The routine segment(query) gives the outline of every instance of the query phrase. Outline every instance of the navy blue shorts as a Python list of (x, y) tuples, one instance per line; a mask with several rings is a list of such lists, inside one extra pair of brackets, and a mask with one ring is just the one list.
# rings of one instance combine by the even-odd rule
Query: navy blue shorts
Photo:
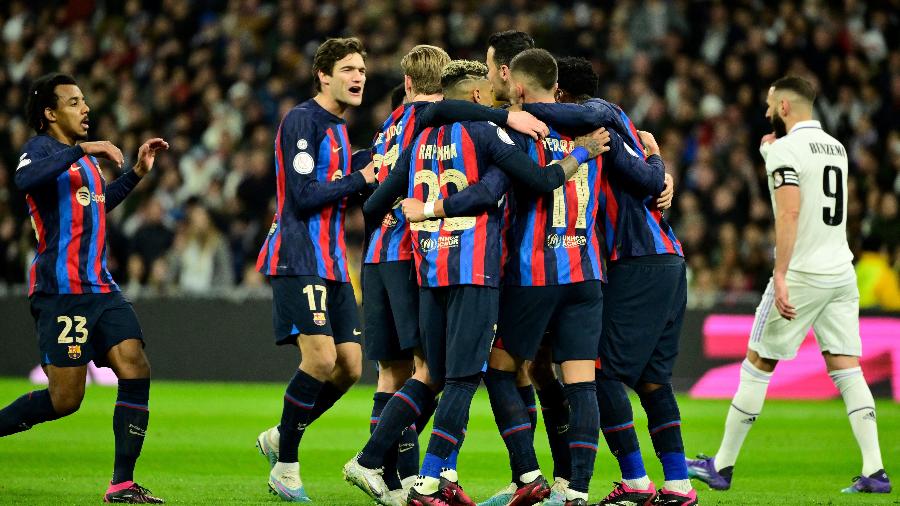
[(491, 287), (466, 285), (419, 289), (420, 300), (419, 309), (422, 345), (430, 375), (434, 381), (471, 376), (485, 370), (496, 330), (499, 299), (499, 290)]
[(412, 261), (400, 261), (364, 265), (362, 278), (363, 290), (363, 307), (365, 332), (365, 359), (379, 361), (402, 360), (411, 360), (413, 356), (412, 350), (420, 344), (418, 322), (418, 286), (413, 274)]
[(128, 339), (139, 339), (143, 346), (143, 334), (132, 304), (118, 292), (92, 294), (36, 294), (31, 297), (31, 312), (35, 322), (39, 344), (41, 364), (62, 367), (84, 366), (92, 359), (97, 366), (108, 366), (107, 353), (111, 348)]
[(515, 357), (533, 361), (541, 344), (551, 346), (553, 361), (557, 363), (573, 360), (595, 360), (602, 327), (603, 293), (599, 279), (570, 284), (543, 286), (504, 286), (501, 294), (497, 338), (502, 341), (502, 348)]
[(675, 255), (652, 255), (621, 260), (610, 263), (608, 271), (608, 283), (603, 287), (604, 298), (603, 327), (599, 350), (600, 374), (608, 378), (619, 380), (632, 387), (642, 383), (666, 384), (670, 382), (672, 371), (678, 352), (678, 343), (686, 306), (687, 291), (686, 284), (686, 270), (683, 258)]
[(280, 345), (291, 344), (297, 345), (297, 335), (327, 335), (333, 337), (335, 344), (350, 342), (360, 343), (362, 334), (354, 292), (351, 284), (323, 279), (317, 276), (270, 276), (270, 280), (273, 292), (273, 320), (276, 344)]

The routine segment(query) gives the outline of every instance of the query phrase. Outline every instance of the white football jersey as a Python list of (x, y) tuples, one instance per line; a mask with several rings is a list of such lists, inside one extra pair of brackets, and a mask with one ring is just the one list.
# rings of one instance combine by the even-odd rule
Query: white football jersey
[(823, 130), (819, 121), (803, 121), (797, 123), (788, 134), (761, 150), (766, 161), (766, 171), (773, 209), (777, 215), (775, 190), (785, 185), (799, 186), (801, 202), (796, 241), (788, 269), (790, 273), (808, 278), (812, 277), (826, 283), (830, 280), (838, 283), (853, 275), (852, 259), (853, 255), (848, 244), (846, 234), (848, 162), (846, 150), (843, 145)]

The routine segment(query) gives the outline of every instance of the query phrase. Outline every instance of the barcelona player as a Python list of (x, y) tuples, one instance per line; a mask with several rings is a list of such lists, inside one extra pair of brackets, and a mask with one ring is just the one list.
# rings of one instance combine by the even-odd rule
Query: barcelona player
[[(696, 504), (697, 496), (687, 477), (681, 433), (681, 419), (670, 381), (672, 369), (678, 350), (678, 340), (686, 302), (685, 269), (681, 245), (661, 212), (671, 200), (654, 200), (651, 195), (637, 192), (622, 181), (609, 175), (603, 178), (600, 205), (606, 217), (598, 224), (605, 238), (605, 250), (609, 260), (607, 274), (608, 282), (603, 288), (604, 299), (603, 322), (596, 383), (602, 430), (608, 446), (618, 462), (623, 478), (599, 504), (644, 503), (655, 500), (657, 504), (685, 505)], [(577, 59), (566, 59), (560, 75), (560, 100), (580, 103), (607, 117), (616, 118), (630, 134), (635, 156), (644, 157), (644, 148), (656, 150), (653, 138), (641, 136), (617, 105), (592, 97), (598, 80), (588, 61)], [(655, 452), (662, 463), (665, 485), (658, 491), (647, 475), (635, 431), (631, 405), (624, 389), (626, 385), (635, 390), (648, 417), (648, 427)], [(655, 285), (655, 290), (642, 290), (637, 287)]]
[(257, 269), (270, 278), (273, 292), (273, 321), (277, 345), (298, 345), (302, 361), (285, 391), (280, 425), (263, 432), (257, 439), (258, 450), (270, 461), (269, 489), (272, 493), (289, 502), (309, 501), (299, 474), (298, 447), (306, 427), (333, 405), (361, 375), (361, 329), (353, 290), (349, 280), (344, 233), (344, 221), (348, 197), (364, 190), (376, 178), (372, 164), (351, 172), (352, 160), (344, 115), (349, 108), (360, 105), (366, 79), (365, 51), (357, 38), (328, 39), (317, 49), (313, 63), (317, 94), (288, 112), (278, 128), (275, 144), (277, 210), (271, 228), (258, 256)]
[[(598, 427), (594, 374), (594, 365), (601, 327), (602, 305), (601, 281), (603, 277), (600, 240), (596, 233), (602, 177), (616, 178), (649, 195), (658, 195), (664, 189), (664, 167), (659, 156), (652, 156), (647, 163), (631, 155), (623, 138), (613, 130), (611, 134), (610, 151), (586, 164), (562, 187), (549, 194), (538, 194), (515, 189), (515, 215), (510, 235), (510, 259), (506, 266), (497, 337), (503, 340), (503, 348), (495, 347), (492, 353), (486, 383), (497, 423), (510, 453), (517, 489), (509, 500), (511, 504), (532, 504), (550, 492), (538, 468), (529, 432), (529, 415), (516, 390), (515, 376), (524, 361), (534, 359), (542, 342), (549, 347), (553, 361), (561, 364), (564, 391), (571, 413), (567, 434), (571, 473), (565, 505), (585, 504), (596, 451)], [(529, 49), (518, 54), (510, 63), (510, 97), (515, 107), (525, 104), (546, 121), (567, 115), (570, 107), (554, 103), (557, 79), (557, 66), (553, 57), (543, 49)], [(539, 163), (564, 157), (572, 148), (572, 138), (551, 127), (551, 134), (528, 152)], [(604, 117), (594, 113), (593, 124), (586, 123), (583, 128), (596, 128)], [(589, 116), (592, 111), (586, 108), (581, 114)]]
[[(360, 474), (352, 461), (345, 466), (344, 477), (381, 501), (405, 502), (406, 494), (418, 470), (418, 434), (414, 428), (422, 429), (433, 414), (435, 403), (427, 397), (421, 414), (411, 428), (378, 426), (386, 409), (387, 420), (391, 419), (392, 408), (387, 407), (395, 393), (404, 389), (424, 391), (428, 382), (427, 367), (419, 350), (418, 307), (418, 290), (412, 271), (412, 250), (409, 227), (398, 205), (374, 223), (367, 243), (362, 276), (365, 323), (365, 358), (378, 361), (378, 379), (370, 422), (373, 436), (380, 444), (397, 443), (399, 453), (394, 448), (376, 453), (388, 455), (383, 464), (383, 477), (393, 499), (386, 498), (381, 491), (374, 491)], [(444, 119), (491, 120), (534, 136), (544, 134), (545, 125), (526, 112), (513, 112), (491, 109), (468, 101), (452, 100), (442, 101), (441, 70), (451, 60), (443, 49), (429, 45), (418, 45), (401, 59), (407, 102), (391, 113), (376, 136), (371, 149), (379, 183), (384, 180), (396, 164), (400, 154), (414, 138), (423, 119), (427, 122)], [(395, 436), (401, 430), (399, 443)]]
[(36, 424), (64, 417), (78, 410), (84, 396), (88, 361), (112, 368), (118, 378), (118, 393), (113, 415), (115, 454), (113, 477), (104, 496), (104, 502), (131, 503), (163, 503), (132, 479), (148, 427), (149, 411), (150, 366), (144, 351), (143, 334), (131, 303), (124, 298), (107, 268), (106, 213), (118, 206), (152, 168), (158, 151), (168, 149), (166, 141), (154, 137), (140, 146), (135, 166), (107, 185), (96, 158), (108, 159), (121, 167), (123, 160), (120, 150), (108, 141), (83, 142), (88, 136), (90, 107), (73, 77), (57, 73), (38, 77), (31, 86), (26, 106), (27, 119), (37, 134), (25, 143), (15, 175), (15, 185), (24, 193), (37, 238), (37, 249), (28, 274), (29, 295), (39, 343), (40, 362), (50, 381), (47, 389), (27, 393), (0, 411), (0, 437), (27, 430)]
[[(488, 177), (496, 167), (538, 191), (548, 191), (559, 186), (576, 171), (579, 163), (604, 151), (608, 133), (602, 132), (577, 139), (575, 152), (556, 164), (549, 164), (543, 169), (524, 153), (525, 142), (517, 136), (515, 141), (503, 128), (488, 122), (459, 122), (439, 127), (426, 127), (401, 156), (399, 163), (406, 170), (394, 172), (366, 203), (366, 212), (376, 212), (390, 207), (396, 197), (403, 194), (420, 204), (417, 220), (427, 218), (411, 228), (420, 292), (420, 326), (426, 360), (431, 376), (444, 386), (420, 476), (409, 495), (409, 504), (419, 505), (472, 504), (459, 487), (454, 458), (462, 441), (472, 395), (480, 381), (494, 335), (499, 292), (504, 206), (496, 203), (507, 191), (502, 182), (495, 186), (496, 190), (473, 194), (485, 200), (481, 212), (455, 216), (454, 208), (444, 206), (444, 199)], [(445, 97), (487, 102), (492, 99), (486, 66), (475, 62), (457, 61), (445, 68), (443, 86)], [(419, 403), (410, 398), (409, 419), (414, 417)]]

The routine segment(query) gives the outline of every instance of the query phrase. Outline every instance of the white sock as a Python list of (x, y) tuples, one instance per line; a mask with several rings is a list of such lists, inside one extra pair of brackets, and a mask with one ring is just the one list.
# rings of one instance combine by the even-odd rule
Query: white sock
[(578, 499), (582, 499), (586, 501), (588, 500), (588, 494), (584, 492), (580, 492), (567, 488), (565, 493), (567, 501), (572, 501)]
[(862, 453), (862, 476), (869, 476), (883, 468), (882, 458), (879, 447), (874, 399), (864, 377), (860, 367), (836, 370), (829, 373), (835, 385), (840, 391), (846, 406), (852, 430)]
[(633, 479), (622, 479), (622, 483), (633, 489), (638, 490), (645, 490), (649, 488), (651, 481), (647, 475), (643, 475), (645, 476), (639, 478)]
[(539, 469), (530, 472), (524, 473), (520, 476), (519, 481), (524, 484), (530, 483), (542, 475)]
[(720, 447), (715, 457), (715, 466), (717, 471), (730, 466), (734, 466), (742, 445), (747, 434), (759, 415), (763, 406), (767, 390), (772, 374), (756, 368), (749, 360), (745, 359), (741, 365), (739, 386), (728, 412), (725, 424), (725, 430)]
[(407, 490), (413, 486), (417, 478), (417, 476), (413, 475), (402, 479), (401, 481), (402, 489)]
[(666, 480), (664, 483), (664, 488), (667, 490), (677, 492), (683, 494), (688, 494), (692, 489), (692, 487), (690, 479), (684, 479), (682, 480)]
[(442, 477), (453, 483), (458, 483), (459, 480), (457, 471), (455, 469), (443, 468), (440, 473), (440, 477)]
[(434, 493), (438, 490), (440, 482), (438, 478), (420, 475), (416, 481), (414, 485), (415, 490), (421, 494), (425, 495), (429, 495)]

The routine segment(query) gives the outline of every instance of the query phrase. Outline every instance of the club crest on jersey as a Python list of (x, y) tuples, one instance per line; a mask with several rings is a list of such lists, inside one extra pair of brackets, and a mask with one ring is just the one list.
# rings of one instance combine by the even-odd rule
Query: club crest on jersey
[(297, 148), (300, 150), (306, 150), (308, 146), (308, 141), (302, 138), (297, 141)]
[(397, 218), (392, 214), (388, 214), (383, 218), (382, 225), (383, 226), (389, 228), (396, 226), (398, 222)]
[(324, 312), (313, 312), (313, 321), (316, 325), (320, 326), (324, 326), (326, 322), (326, 316)]
[(315, 164), (311, 154), (304, 152), (299, 152), (293, 159), (292, 165), (296, 172), (303, 175), (310, 174), (313, 170)]
[(77, 344), (75, 345), (67, 345), (68, 350), (67, 353), (70, 359), (75, 360), (82, 356), (81, 346)]

